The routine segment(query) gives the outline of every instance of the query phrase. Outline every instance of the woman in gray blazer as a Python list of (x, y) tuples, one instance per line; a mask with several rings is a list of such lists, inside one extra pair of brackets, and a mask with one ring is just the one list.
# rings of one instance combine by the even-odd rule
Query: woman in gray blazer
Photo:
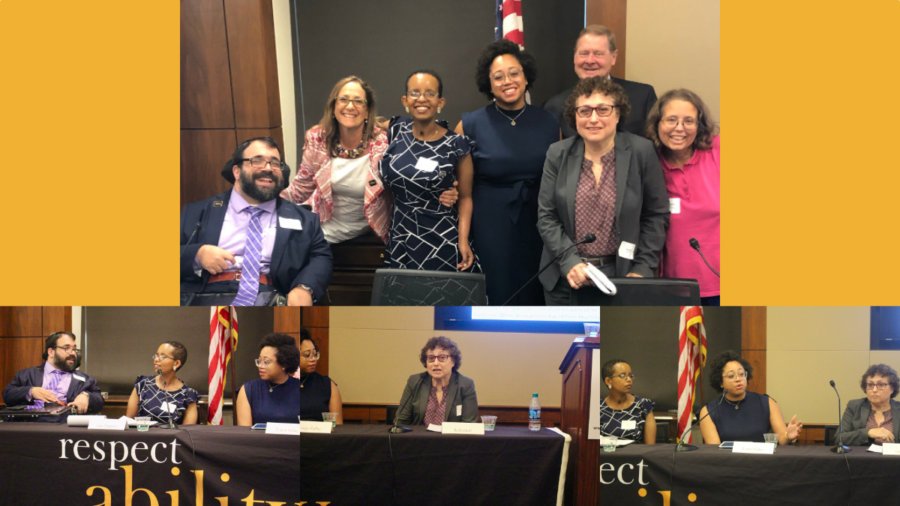
[(413, 425), (432, 424), (441, 425), (443, 421), (458, 422), (475, 422), (478, 418), (478, 408), (476, 392), (473, 380), (457, 372), (461, 364), (461, 353), (455, 342), (446, 337), (440, 336), (430, 338), (420, 352), (420, 361), (427, 371), (409, 376), (401, 398), (396, 423)]
[(896, 371), (886, 364), (876, 364), (869, 367), (862, 376), (860, 385), (867, 397), (849, 401), (841, 422), (843, 430), (842, 437), (843, 444), (852, 445), (862, 445), (900, 442), (900, 402), (893, 400), (900, 389), (900, 380)]
[(593, 264), (608, 276), (626, 277), (653, 277), (657, 274), (660, 252), (664, 246), (669, 215), (668, 198), (663, 174), (654, 147), (648, 139), (616, 130), (621, 117), (626, 117), (629, 110), (628, 98), (621, 87), (610, 79), (594, 77), (580, 81), (567, 100), (564, 116), (579, 135), (555, 143), (548, 148), (538, 200), (538, 229), (544, 243), (542, 265), (553, 262), (540, 276), (545, 292), (546, 302), (551, 305), (565, 305), (575, 303), (575, 291), (591, 283), (584, 272), (588, 263)]

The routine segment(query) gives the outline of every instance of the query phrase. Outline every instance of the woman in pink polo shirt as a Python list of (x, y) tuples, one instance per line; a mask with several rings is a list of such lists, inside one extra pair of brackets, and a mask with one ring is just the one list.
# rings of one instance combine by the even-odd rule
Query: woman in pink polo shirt
[(687, 89), (674, 89), (663, 94), (652, 109), (647, 120), (647, 134), (656, 147), (663, 170), (669, 196), (670, 222), (662, 259), (662, 277), (698, 279), (702, 305), (719, 305), (720, 287), (719, 276), (720, 218), (720, 155), (718, 127), (711, 117), (708, 109), (699, 96)]

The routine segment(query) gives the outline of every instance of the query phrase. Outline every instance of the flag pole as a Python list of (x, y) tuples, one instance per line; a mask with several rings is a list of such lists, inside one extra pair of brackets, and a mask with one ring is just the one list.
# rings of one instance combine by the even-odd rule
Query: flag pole
[(231, 349), (231, 354), (229, 362), (229, 373), (231, 381), (232, 403), (232, 411), (233, 425), (237, 426), (236, 404), (237, 396), (237, 391), (235, 387), (235, 368), (236, 346), (230, 346), (235, 343), (233, 339), (234, 331), (234, 325), (233, 316), (235, 309), (232, 305), (229, 312), (229, 346)]

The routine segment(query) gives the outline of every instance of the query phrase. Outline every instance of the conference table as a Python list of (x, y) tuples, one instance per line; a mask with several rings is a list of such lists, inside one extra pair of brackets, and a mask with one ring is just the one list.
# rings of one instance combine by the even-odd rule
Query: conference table
[(867, 447), (853, 447), (850, 453), (843, 455), (833, 453), (826, 446), (778, 446), (774, 455), (733, 453), (715, 446), (700, 446), (696, 452), (674, 452), (675, 445), (639, 445), (633, 444), (609, 453), (600, 451), (600, 505), (690, 505), (694, 506), (731, 504), (752, 505), (848, 505), (900, 504), (900, 456), (888, 456), (866, 451)]
[(151, 505), (168, 506), (185, 505), (294, 504), (299, 502), (299, 438), (295, 435), (267, 434), (244, 427), (193, 425), (170, 430), (154, 427), (144, 433), (132, 428), (124, 430), (97, 430), (52, 423), (22, 422), (2, 422), (0, 426), (0, 504), (21, 505)]
[(408, 433), (390, 434), (388, 425), (340, 425), (330, 434), (301, 434), (300, 450), (301, 468), (301, 500), (312, 505), (322, 503), (334, 506), (362, 504), (385, 505), (561, 505), (570, 436), (548, 428), (533, 432), (524, 427), (499, 427), (482, 435), (445, 435), (417, 427)]

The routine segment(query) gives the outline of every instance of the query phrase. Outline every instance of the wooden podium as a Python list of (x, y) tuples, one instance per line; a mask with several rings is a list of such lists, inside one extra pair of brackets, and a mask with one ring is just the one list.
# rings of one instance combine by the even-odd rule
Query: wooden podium
[(562, 376), (561, 417), (561, 430), (569, 434), (572, 438), (569, 454), (569, 462), (566, 479), (565, 504), (572, 506), (596, 506), (598, 499), (599, 474), (598, 459), (599, 441), (588, 439), (588, 424), (591, 388), (590, 384), (592, 367), (600, 367), (600, 364), (593, 364), (592, 351), (600, 348), (599, 337), (585, 337), (574, 340), (559, 367)]

